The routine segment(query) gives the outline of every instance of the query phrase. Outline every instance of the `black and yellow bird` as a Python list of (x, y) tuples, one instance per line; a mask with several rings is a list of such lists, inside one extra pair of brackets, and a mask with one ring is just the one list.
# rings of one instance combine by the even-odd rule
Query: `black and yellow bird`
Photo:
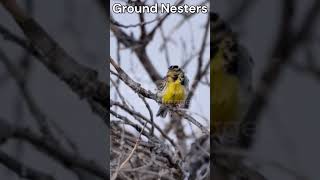
[(167, 114), (169, 108), (167, 107), (178, 107), (182, 105), (184, 105), (188, 92), (188, 79), (185, 75), (184, 71), (178, 66), (174, 65), (169, 67), (166, 76), (161, 81), (157, 82), (158, 96), (160, 99), (161, 104), (156, 116), (161, 116), (159, 117), (165, 118)]
[(253, 62), (246, 49), (238, 43), (238, 39), (225, 22), (215, 13), (210, 13), (211, 29), (210, 27), (211, 35), (210, 46), (211, 60), (210, 74), (211, 86), (211, 133), (216, 137), (218, 137), (227, 143), (235, 143), (239, 140), (240, 132), (242, 131), (240, 126), (242, 122), (243, 118), (247, 111), (248, 104), (251, 99), (252, 88), (251, 84), (252, 74), (252, 68)]

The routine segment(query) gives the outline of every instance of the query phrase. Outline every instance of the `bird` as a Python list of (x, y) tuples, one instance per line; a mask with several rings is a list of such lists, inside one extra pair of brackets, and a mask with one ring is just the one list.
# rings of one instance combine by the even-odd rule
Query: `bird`
[(223, 143), (226, 144), (240, 145), (240, 138), (243, 131), (241, 125), (242, 123), (252, 97), (252, 77), (253, 61), (249, 54), (247, 49), (239, 43), (236, 35), (227, 24), (227, 23), (220, 18), (216, 13), (212, 12), (210, 14), (211, 23), (210, 34), (210, 47), (211, 60), (210, 69), (210, 77), (211, 83), (210, 87), (211, 114), (210, 130), (214, 137)]
[(177, 65), (171, 65), (169, 67), (165, 77), (161, 80), (157, 82), (156, 81), (157, 87), (157, 94), (160, 100), (159, 99), (160, 103), (161, 104), (157, 113), (156, 116), (159, 117), (165, 118), (168, 112), (169, 107), (181, 107), (185, 102), (188, 92), (189, 81), (183, 70)]

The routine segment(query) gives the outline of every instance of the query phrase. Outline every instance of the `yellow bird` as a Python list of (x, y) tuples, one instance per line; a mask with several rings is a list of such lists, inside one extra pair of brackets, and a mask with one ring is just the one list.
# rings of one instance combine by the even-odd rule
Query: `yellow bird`
[(221, 133), (229, 127), (233, 126), (237, 120), (239, 111), (238, 108), (239, 98), (238, 100), (239, 81), (237, 77), (225, 71), (223, 62), (222, 51), (220, 51), (216, 56), (213, 61), (211, 65), (212, 72), (211, 73), (212, 75), (211, 80), (213, 83), (211, 99), (213, 109), (212, 116), (213, 119), (212, 124), (213, 133)]
[(236, 36), (226, 24), (217, 14), (211, 12), (211, 39), (210, 43), (211, 49), (211, 65), (210, 67), (211, 71), (210, 75), (211, 83), (211, 126), (211, 131), (215, 137), (225, 140), (230, 140), (233, 142), (239, 141), (240, 131), (241, 131), (240, 126), (243, 117), (247, 111), (248, 104), (251, 98), (251, 87), (252, 65), (253, 65), (252, 60), (245, 48), (238, 44)]
[(158, 92), (158, 96), (161, 98), (161, 105), (158, 111), (156, 116), (161, 116), (159, 117), (165, 118), (166, 116), (168, 111), (168, 107), (180, 107), (178, 106), (184, 105), (186, 97), (187, 97), (188, 89), (188, 79), (185, 75), (183, 71), (179, 66), (175, 65), (169, 67), (165, 78), (157, 83)]

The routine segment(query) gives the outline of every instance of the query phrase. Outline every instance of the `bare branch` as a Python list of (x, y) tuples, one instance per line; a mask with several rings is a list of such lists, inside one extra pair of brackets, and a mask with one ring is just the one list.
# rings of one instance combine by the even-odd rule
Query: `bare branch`
[(20, 7), (16, 4), (15, 0), (5, 0), (0, 2), (9, 12), (14, 18), (29, 40), (34, 50), (33, 53), (51, 72), (55, 74), (64, 82), (75, 92), (80, 96), (80, 98), (92, 99), (98, 102), (103, 106), (107, 107), (107, 85), (104, 83), (98, 80), (97, 73), (96, 71), (89, 68), (76, 62), (71, 56), (66, 53), (64, 49), (59, 46), (57, 42), (55, 42), (35, 20), (22, 11)]
[(210, 60), (208, 60), (208, 62), (204, 69), (202, 71), (203, 57), (205, 51), (207, 39), (209, 32), (210, 22), (210, 18), (208, 15), (208, 19), (205, 28), (205, 32), (203, 38), (202, 43), (199, 54), (198, 61), (197, 72), (194, 78), (193, 82), (191, 86), (190, 91), (186, 100), (185, 108), (189, 108), (191, 101), (197, 87), (198, 87), (199, 83), (204, 75), (206, 74), (210, 66)]
[[(129, 114), (135, 116), (136, 116), (150, 123), (151, 125), (152, 123), (152, 122), (140, 113), (128, 108), (128, 107), (125, 106), (117, 102), (115, 102), (111, 100), (110, 103), (111, 106), (117, 106), (121, 108), (121, 109), (125, 111)], [(175, 147), (177, 147), (173, 140), (165, 133), (163, 131), (156, 123), (153, 123), (154, 127), (159, 131), (162, 136), (166, 139)]]
[(291, 29), (293, 10), (290, 8), (294, 8), (293, 1), (288, 0), (283, 2), (283, 7), (282, 24), (280, 32), (279, 30), (278, 40), (273, 51), (270, 63), (266, 67), (259, 82), (258, 87), (256, 91), (253, 99), (250, 105), (249, 110), (244, 119), (242, 126), (242, 128), (247, 129), (246, 134), (242, 134), (241, 142), (246, 148), (252, 144), (254, 131), (256, 125), (257, 125), (264, 108), (267, 104), (273, 90), (279, 83), (279, 78), (283, 72), (284, 67), (292, 60), (291, 56), (297, 47), (306, 41), (312, 30), (317, 21), (318, 17), (320, 13), (320, 1), (315, 1), (311, 9), (307, 13), (302, 24), (297, 32), (297, 33), (292, 32), (292, 27)]
[(141, 135), (144, 130), (145, 126), (146, 128), (147, 123), (148, 122), (146, 122), (143, 127), (139, 134), (138, 138), (135, 145), (134, 146), (134, 147), (127, 158), (125, 159), (113, 175), (111, 179), (114, 180), (116, 179), (119, 172), (128, 162), (132, 157), (138, 146), (140, 142)]
[(140, 86), (142, 85), (138, 83), (137, 83), (130, 78), (126, 73), (126, 72), (121, 69), (111, 57), (109, 57), (109, 63), (116, 69), (121, 80), (127, 85), (135, 92), (147, 98), (152, 99), (156, 101), (157, 101), (157, 95), (148, 90), (146, 90)]
[(11, 157), (7, 154), (2, 151), (0, 151), (0, 163), (1, 163), (9, 169), (16, 173), (19, 177), (28, 179), (33, 180), (55, 180), (55, 178), (53, 178), (53, 176), (47, 174), (39, 171), (27, 166)]
[(53, 135), (52, 131), (49, 127), (49, 123), (46, 116), (34, 101), (34, 99), (29, 91), (25, 85), (24, 82), (22, 75), (10, 61), (3, 51), (0, 48), (0, 59), (6, 67), (9, 72), (15, 80), (20, 90), (20, 91), (24, 98), (27, 104), (30, 111), (35, 118), (38, 124), (43, 135), (48, 136), (48, 138), (52, 140), (56, 140)]
[(74, 168), (79, 168), (89, 172), (97, 176), (105, 179), (109, 178), (109, 173), (103, 168), (94, 163), (94, 161), (89, 160), (85, 159), (74, 153), (71, 153), (63, 148), (58, 146), (50, 141), (48, 141), (30, 130), (26, 128), (15, 127), (9, 124), (4, 120), (0, 118), (0, 132), (8, 132), (0, 137), (5, 140), (9, 138), (14, 138), (24, 140), (28, 142), (38, 149), (38, 150), (43, 152), (49, 155), (54, 159), (67, 167)]

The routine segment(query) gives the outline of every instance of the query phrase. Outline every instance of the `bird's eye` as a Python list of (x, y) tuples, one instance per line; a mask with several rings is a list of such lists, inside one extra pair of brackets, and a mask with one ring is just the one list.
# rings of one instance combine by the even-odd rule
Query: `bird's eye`
[(172, 65), (174, 66), (169, 66), (168, 70), (169, 69), (176, 69), (180, 67), (176, 65)]

